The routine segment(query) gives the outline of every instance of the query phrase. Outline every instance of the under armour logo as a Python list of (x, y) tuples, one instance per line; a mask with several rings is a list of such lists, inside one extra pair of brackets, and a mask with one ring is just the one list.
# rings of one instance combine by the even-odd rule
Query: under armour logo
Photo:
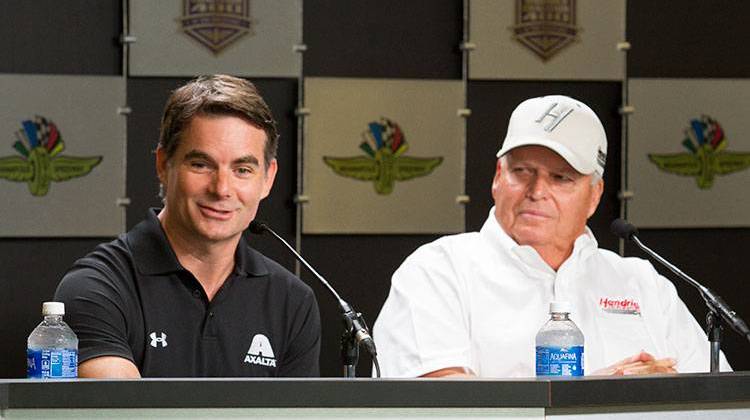
[(554, 130), (567, 116), (573, 112), (573, 108), (569, 107), (561, 106), (559, 110), (555, 111), (555, 109), (559, 104), (554, 102), (539, 118), (535, 120), (536, 123), (540, 123), (547, 117), (551, 117), (552, 119), (544, 128), (545, 131), (550, 132)]
[(167, 347), (168, 344), (166, 339), (167, 335), (163, 332), (162, 331), (160, 336), (157, 336), (156, 332), (151, 332), (149, 336), (151, 339), (150, 345), (155, 348), (157, 348), (160, 343), (162, 347)]

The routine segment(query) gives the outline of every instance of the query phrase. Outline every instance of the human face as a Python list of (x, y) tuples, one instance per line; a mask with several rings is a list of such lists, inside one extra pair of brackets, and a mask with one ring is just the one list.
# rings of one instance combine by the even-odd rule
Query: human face
[(265, 132), (243, 119), (233, 116), (198, 115), (193, 118), (182, 135), (180, 143), (172, 157), (168, 159), (163, 149), (157, 149), (157, 170), (160, 180), (166, 191), (164, 208), (159, 217), (171, 241), (206, 241), (210, 242), (237, 241), (243, 231), (255, 217), (259, 202), (269, 194), (277, 169), (276, 159), (264, 163)]
[(575, 170), (560, 156), (549, 148), (538, 146), (524, 146), (512, 150), (498, 161), (492, 188), (493, 197), (496, 205), (495, 215), (505, 232), (519, 244), (533, 246), (541, 255), (548, 252), (559, 253), (558, 257), (567, 258), (577, 237), (584, 232), (586, 221), (594, 212), (599, 202), (603, 189), (603, 184), (601, 180), (592, 185), (590, 175), (582, 175)]

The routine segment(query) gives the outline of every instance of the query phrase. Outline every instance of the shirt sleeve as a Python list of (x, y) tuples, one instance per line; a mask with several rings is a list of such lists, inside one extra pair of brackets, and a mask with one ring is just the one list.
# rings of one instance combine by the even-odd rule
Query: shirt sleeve
[(310, 288), (305, 286), (302, 301), (296, 306), (296, 310), (292, 317), (290, 335), (291, 339), (277, 374), (282, 377), (320, 377), (319, 366), (320, 345), (321, 337), (321, 328), (319, 310), (315, 296)]
[[(681, 373), (710, 372), (710, 345), (706, 334), (701, 326), (678, 295), (674, 284), (654, 271), (654, 275), (658, 276), (661, 291), (658, 295), (662, 297), (662, 308), (664, 308), (664, 315), (667, 319), (667, 341), (670, 345), (677, 361), (676, 370)], [(731, 371), (732, 369), (723, 352), (720, 353), (720, 371)]]
[(409, 257), (394, 274), (389, 295), (378, 317), (373, 330), (383, 377), (417, 377), (443, 368), (462, 367), (477, 372), (471, 361), (468, 306), (462, 280), (451, 262), (449, 250), (436, 242), (422, 247)]
[(117, 356), (135, 362), (131, 348), (128, 343), (128, 333), (126, 317), (129, 312), (123, 296), (129, 294), (125, 282), (117, 281), (117, 276), (123, 276), (112, 271), (112, 265), (89, 260), (87, 264), (79, 262), (63, 277), (55, 293), (55, 300), (64, 302), (66, 311), (65, 320), (77, 335), (79, 342), (79, 363), (101, 356)]

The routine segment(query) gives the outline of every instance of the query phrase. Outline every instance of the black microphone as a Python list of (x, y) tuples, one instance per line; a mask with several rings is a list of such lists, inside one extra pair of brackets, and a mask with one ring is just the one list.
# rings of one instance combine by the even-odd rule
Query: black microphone
[(618, 218), (613, 221), (610, 227), (612, 232), (617, 236), (624, 239), (629, 240), (634, 236), (638, 235), (638, 230), (635, 226), (623, 219)]
[(379, 365), (377, 361), (377, 353), (374, 341), (370, 335), (361, 313), (354, 311), (350, 305), (344, 300), (340, 296), (327, 280), (318, 273), (292, 246), (265, 223), (254, 220), (249, 224), (248, 229), (251, 233), (260, 234), (267, 232), (271, 234), (287, 248), (295, 257), (299, 261), (327, 288), (337, 301), (341, 309), (344, 320), (349, 333), (354, 339), (357, 345), (364, 345), (373, 358), (373, 361), (377, 370), (377, 375), (379, 378)]
[(698, 289), (710, 310), (720, 315), (736, 332), (749, 339), (750, 339), (750, 329), (747, 325), (729, 306), (722, 298), (710, 289), (704, 286), (686, 274), (655, 252), (643, 244), (638, 237), (638, 231), (636, 227), (630, 223), (622, 219), (618, 218), (613, 221), (611, 225), (611, 231), (617, 236), (627, 240), (631, 240), (641, 249), (671, 271), (697, 289)]

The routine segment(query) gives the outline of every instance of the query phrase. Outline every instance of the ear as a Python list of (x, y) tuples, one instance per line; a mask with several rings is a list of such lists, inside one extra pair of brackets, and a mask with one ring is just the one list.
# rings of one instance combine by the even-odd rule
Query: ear
[(167, 185), (167, 172), (168, 159), (165, 151), (163, 147), (159, 146), (156, 150), (156, 169), (157, 175), (162, 185)]
[(502, 159), (498, 158), (496, 164), (496, 170), (495, 174), (493, 178), (492, 187), (492, 192), (493, 198), (497, 192), (498, 190), (499, 192), (501, 178), (502, 174)]
[(587, 219), (593, 215), (597, 208), (600, 202), (603, 192), (604, 184), (602, 179), (600, 179), (596, 184), (591, 186), (592, 190), (591, 192), (590, 203)]
[(263, 182), (264, 182), (261, 198), (262, 199), (268, 196), (272, 188), (278, 168), (277, 159), (273, 158), (268, 164), (268, 166), (265, 171), (264, 178)]

